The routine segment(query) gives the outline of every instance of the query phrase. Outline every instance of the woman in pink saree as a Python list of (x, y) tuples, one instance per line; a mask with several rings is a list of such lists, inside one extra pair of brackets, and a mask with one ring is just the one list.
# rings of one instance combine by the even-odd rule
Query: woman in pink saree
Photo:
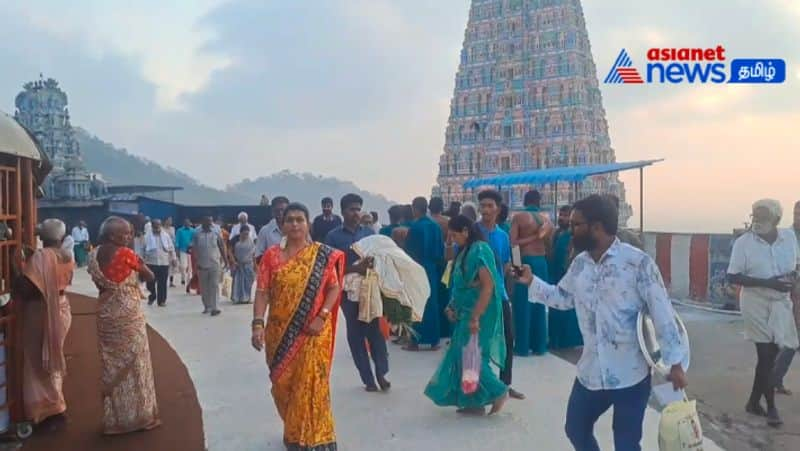
[(105, 434), (119, 434), (152, 429), (160, 425), (145, 318), (141, 305), (140, 275), (147, 281), (154, 280), (154, 275), (131, 248), (127, 247), (131, 242), (133, 234), (131, 224), (119, 217), (110, 217), (103, 224), (100, 234), (101, 245), (91, 253), (88, 270), (99, 290), (97, 320), (98, 341), (103, 372), (102, 377), (103, 421)]
[(62, 414), (67, 410), (62, 388), (66, 369), (64, 354), (64, 342), (71, 323), (71, 315), (69, 303), (64, 291), (71, 282), (74, 266), (71, 256), (60, 248), (66, 232), (65, 223), (56, 219), (47, 219), (41, 224), (39, 233), (45, 247), (36, 251), (22, 262), (21, 277), (15, 289), (15, 297), (22, 302), (23, 358), (23, 395), (26, 418), (37, 424), (49, 417)]

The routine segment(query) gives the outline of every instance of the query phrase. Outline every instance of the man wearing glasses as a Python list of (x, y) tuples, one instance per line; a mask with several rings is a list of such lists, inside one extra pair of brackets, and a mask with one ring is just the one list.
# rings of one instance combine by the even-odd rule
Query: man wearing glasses
[[(735, 240), (727, 273), (731, 283), (741, 286), (740, 305), (747, 338), (756, 344), (757, 362), (752, 392), (745, 409), (748, 413), (759, 416), (766, 416), (769, 426), (778, 427), (782, 422), (775, 405), (775, 370), (780, 349), (796, 349), (798, 345), (797, 331), (793, 316), (790, 295), (798, 261), (796, 236), (792, 231), (778, 228), (782, 215), (782, 208), (778, 200), (762, 199), (752, 205), (752, 224), (750, 229)], [(767, 411), (761, 404), (761, 397), (766, 399)]]
[(687, 380), (681, 364), (686, 354), (686, 344), (676, 325), (674, 313), (659, 271), (653, 259), (639, 249), (621, 242), (616, 236), (618, 225), (618, 211), (612, 202), (597, 195), (592, 195), (574, 204), (570, 220), (576, 257), (558, 285), (551, 285), (532, 274), (530, 267), (526, 265), (518, 282), (528, 284), (530, 302), (539, 302), (560, 310), (575, 309), (584, 341), (584, 349), (577, 367), (578, 374), (568, 403), (566, 425), (567, 436), (576, 450), (600, 450), (593, 433), (594, 424), (600, 416), (613, 406), (613, 426), (614, 442), (616, 450), (640, 450), (643, 419), (651, 389), (650, 370), (638, 343), (636, 325), (639, 311), (647, 310), (653, 320), (664, 363), (671, 368), (669, 379), (676, 390), (685, 388)]

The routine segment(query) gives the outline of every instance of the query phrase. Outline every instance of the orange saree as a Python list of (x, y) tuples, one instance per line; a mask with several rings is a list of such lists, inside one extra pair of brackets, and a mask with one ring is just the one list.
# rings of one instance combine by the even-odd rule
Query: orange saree
[(102, 391), (104, 434), (118, 434), (155, 428), (160, 425), (146, 325), (145, 315), (142, 309), (138, 270), (141, 263), (138, 256), (129, 248), (118, 248), (109, 265), (101, 269), (97, 260), (97, 251), (91, 252), (88, 271), (100, 289), (97, 322), (98, 341), (102, 367)]
[(64, 291), (71, 281), (74, 265), (72, 260), (55, 249), (45, 248), (36, 251), (23, 265), (22, 273), (27, 281), (36, 290), (24, 290), (28, 292), (23, 301), (23, 394), (26, 417), (36, 424), (51, 416), (60, 414), (67, 411), (62, 389), (66, 366), (63, 350), (65, 339), (71, 323), (71, 315), (69, 303)]
[(272, 247), (262, 257), (258, 274), (258, 289), (268, 291), (270, 301), (265, 333), (266, 357), (272, 383), (272, 394), (278, 411), (284, 423), (284, 443), (289, 450), (306, 451), (331, 451), (337, 449), (330, 395), (330, 375), (335, 339), (338, 301), (319, 336), (309, 336), (304, 331), (322, 309), (326, 290), (329, 285), (335, 283), (341, 286), (344, 269), (344, 254), (321, 243), (312, 243), (289, 261), (281, 262), (280, 247)]

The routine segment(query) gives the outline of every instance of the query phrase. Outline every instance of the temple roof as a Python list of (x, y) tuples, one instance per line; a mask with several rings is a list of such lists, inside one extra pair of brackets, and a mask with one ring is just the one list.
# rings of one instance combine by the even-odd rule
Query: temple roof
[(0, 112), (0, 153), (13, 155), (39, 161), (41, 158), (37, 143), (29, 134), (14, 118), (3, 112)]

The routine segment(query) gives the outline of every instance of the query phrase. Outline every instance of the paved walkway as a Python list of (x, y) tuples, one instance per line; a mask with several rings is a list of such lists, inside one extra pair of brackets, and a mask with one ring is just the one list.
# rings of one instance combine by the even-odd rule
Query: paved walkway
[[(515, 388), (529, 395), (526, 401), (509, 401), (504, 411), (496, 417), (462, 417), (452, 409), (437, 408), (421, 393), (441, 358), (441, 352), (407, 353), (394, 346), (390, 347), (392, 391), (388, 394), (368, 394), (363, 391), (350, 356), (344, 333), (339, 333), (332, 377), (332, 395), (340, 447), (348, 451), (371, 450), (445, 449), (472, 450), (496, 449), (511, 450), (539, 449), (557, 451), (571, 449), (563, 431), (567, 400), (576, 370), (571, 364), (552, 355), (515, 360)], [(202, 307), (199, 297), (185, 295), (180, 287), (172, 290), (166, 308), (148, 307), (148, 321), (177, 351), (186, 365), (195, 384), (202, 409), (207, 448), (214, 451), (282, 450), (282, 425), (270, 397), (266, 366), (263, 355), (255, 352), (249, 345), (252, 305), (237, 306), (222, 302), (223, 314), (215, 318), (200, 314)], [(643, 450), (657, 450), (658, 413), (649, 408), (645, 419)], [(595, 431), (603, 450), (613, 450), (610, 412), (599, 421)], [(72, 291), (95, 295), (95, 290), (84, 271), (78, 271)], [(707, 440), (706, 451), (720, 450), (717, 446)]]

